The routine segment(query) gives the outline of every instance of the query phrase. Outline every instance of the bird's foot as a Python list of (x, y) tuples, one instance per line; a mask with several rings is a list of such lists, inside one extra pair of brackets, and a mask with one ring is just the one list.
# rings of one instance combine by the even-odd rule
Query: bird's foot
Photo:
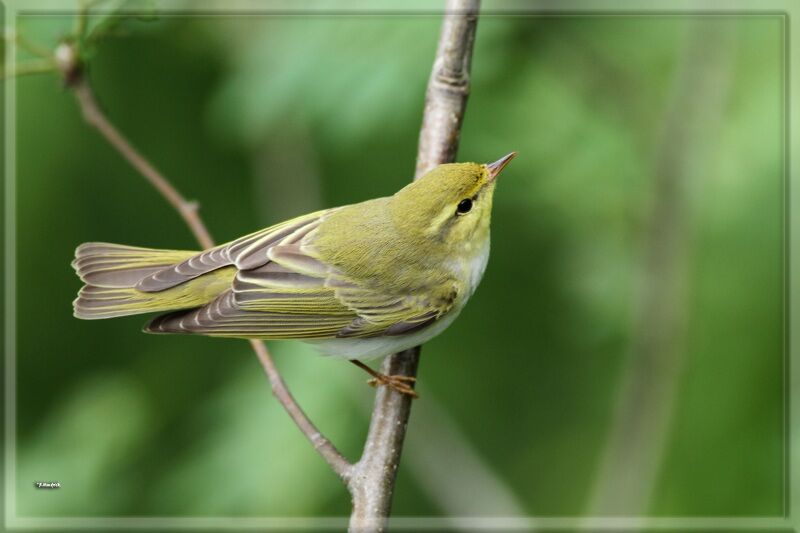
[(411, 386), (416, 382), (416, 378), (412, 376), (400, 375), (387, 375), (376, 371), (365, 364), (357, 360), (351, 360), (351, 362), (369, 374), (373, 378), (367, 381), (370, 386), (375, 387), (383, 385), (388, 387), (402, 394), (406, 394), (412, 398), (418, 398), (419, 396)]
[(408, 395), (415, 399), (419, 397), (415, 390), (411, 387), (416, 381), (416, 377), (401, 375), (387, 375), (376, 372), (375, 377), (367, 381), (370, 386), (375, 387), (382, 385), (387, 386), (400, 393)]

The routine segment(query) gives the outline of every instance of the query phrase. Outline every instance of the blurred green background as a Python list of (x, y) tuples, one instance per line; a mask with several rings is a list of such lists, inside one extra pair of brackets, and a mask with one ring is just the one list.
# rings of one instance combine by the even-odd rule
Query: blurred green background
[[(395, 497), (394, 515), (521, 515), (775, 516), (784, 510), (783, 251), (782, 18), (776, 17), (590, 16), (485, 16), (479, 21), (470, 96), (458, 159), (488, 162), (514, 149), (521, 155), (504, 171), (495, 199), (492, 256), (484, 281), (457, 323), (423, 349), (419, 385)], [(87, 240), (192, 250), (196, 244), (178, 216), (82, 119), (74, 100), (53, 75), (22, 77), (16, 82), (17, 234), (17, 436), (16, 511), (19, 516), (339, 516), (349, 514), (349, 495), (274, 400), (256, 359), (244, 341), (142, 335), (143, 316), (88, 323), (72, 318), (70, 303), (80, 285), (69, 266), (75, 246)], [(316, 16), (168, 16), (123, 24), (124, 35), (102, 40), (90, 62), (90, 79), (109, 118), (190, 198), (197, 200), (214, 237), (221, 242), (309, 210), (391, 194), (412, 178), (424, 94), (440, 26), (440, 16)], [(301, 343), (271, 343), (279, 367), (307, 413), (351, 460), (359, 457), (373, 395), (362, 372), (341, 361), (322, 358)], [(30, 39), (52, 48), (74, 23), (67, 16), (22, 16), (17, 29)], [(60, 481), (60, 491), (34, 490), (36, 480)]]

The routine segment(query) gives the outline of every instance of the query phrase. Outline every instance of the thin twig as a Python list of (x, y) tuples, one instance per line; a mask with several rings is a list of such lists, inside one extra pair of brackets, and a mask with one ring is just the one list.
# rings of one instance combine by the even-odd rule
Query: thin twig
[[(451, 162), (455, 160), (469, 88), (471, 59), (480, 0), (448, 0), (436, 56), (428, 86), (419, 143), (415, 180), (439, 164)], [(399, 393), (387, 387), (380, 387), (376, 395), (370, 426), (361, 459), (354, 465), (348, 486), (353, 500), (353, 508), (349, 526), (351, 531), (382, 531), (386, 528), (412, 400), (408, 395)], [(416, 376), (420, 352), (418, 347), (387, 357), (383, 363), (380, 372), (390, 375)]]
[(91, 7), (98, 2), (93, 2), (79, 2), (80, 5), (78, 14), (75, 20), (75, 24), (74, 33), (79, 42), (83, 42), (88, 26), (88, 18)]
[[(142, 156), (108, 119), (97, 103), (94, 93), (85, 78), (77, 68), (77, 61), (74, 49), (68, 44), (62, 44), (56, 55), (62, 68), (62, 75), (74, 93), (87, 123), (94, 127), (170, 204), (184, 220), (194, 236), (203, 248), (210, 248), (214, 246), (213, 240), (198, 213), (198, 205), (194, 202), (187, 201), (173, 185), (146, 159)], [(338, 475), (345, 481), (349, 479), (351, 465), (335, 447), (315, 426), (296, 402), (276, 367), (264, 343), (257, 340), (251, 340), (250, 343), (269, 380), (274, 395), (315, 449)]]
[(12, 72), (4, 73), (3, 78), (21, 77), (31, 75), (47, 73), (56, 71), (56, 66), (52, 60), (33, 60), (22, 63), (17, 63)]
[(13, 40), (18, 46), (32, 55), (42, 59), (53, 60), (53, 54), (51, 50), (35, 43), (26, 38), (24, 35), (12, 29), (8, 40)]
[(198, 205), (194, 202), (187, 201), (167, 179), (146, 159), (135, 149), (107, 118), (98, 105), (93, 92), (85, 78), (81, 77), (72, 87), (75, 95), (80, 105), (85, 120), (97, 129), (110, 144), (160, 193), (181, 216), (203, 249), (214, 247), (213, 239), (198, 214)]
[(337, 474), (346, 482), (349, 478), (352, 466), (330, 441), (317, 428), (300, 407), (286, 385), (267, 350), (266, 345), (260, 340), (250, 340), (251, 345), (256, 353), (269, 379), (272, 390), (291, 418), (317, 451)]

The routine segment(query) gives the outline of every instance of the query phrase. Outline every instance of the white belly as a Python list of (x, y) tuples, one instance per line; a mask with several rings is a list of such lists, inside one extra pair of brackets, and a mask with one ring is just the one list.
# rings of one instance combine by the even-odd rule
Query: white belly
[(305, 341), (316, 347), (322, 354), (347, 359), (367, 360), (381, 357), (420, 345), (435, 337), (445, 330), (457, 317), (469, 298), (475, 291), (484, 273), (488, 261), (489, 251), (489, 241), (467, 266), (466, 272), (461, 271), (455, 274), (464, 277), (467, 281), (468, 290), (464, 298), (449, 312), (430, 326), (422, 330), (407, 335), (385, 336), (366, 338), (340, 338), (315, 341)]
[(381, 357), (423, 344), (445, 330), (455, 319), (461, 309), (450, 312), (427, 328), (407, 335), (385, 336), (366, 338), (340, 338), (317, 341), (305, 341), (314, 346), (324, 355), (348, 359), (368, 360)]

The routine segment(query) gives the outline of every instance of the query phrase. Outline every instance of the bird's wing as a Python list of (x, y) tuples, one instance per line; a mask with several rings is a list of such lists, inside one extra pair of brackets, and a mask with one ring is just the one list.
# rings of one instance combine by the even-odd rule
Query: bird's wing
[(161, 269), (139, 280), (134, 288), (144, 292), (159, 292), (176, 286), (210, 272), (233, 264), (240, 270), (252, 269), (263, 265), (269, 261), (267, 251), (272, 246), (297, 242), (314, 230), (325, 217), (336, 209), (329, 209), (308, 214), (270, 227), (240, 238), (229, 243), (218, 246), (197, 254), (181, 262)]
[[(178, 332), (237, 337), (322, 339), (340, 337), (367, 337), (404, 334), (426, 327), (448, 311), (455, 297), (433, 299), (402, 295), (390, 295), (354, 281), (321, 260), (303, 238), (314, 230), (315, 226), (298, 238), (285, 237), (278, 242), (264, 236), (241, 248), (238, 264), (260, 263), (253, 268), (239, 268), (231, 288), (212, 302), (198, 309), (173, 313), (156, 318), (146, 329), (152, 332)], [(254, 261), (253, 257), (265, 257), (266, 261)]]
[(270, 262), (256, 269), (238, 272), (233, 283), (234, 300), (241, 309), (265, 312), (336, 315), (347, 319), (333, 336), (340, 337), (359, 337), (403, 334), (425, 327), (447, 312), (452, 306), (455, 296), (442, 299), (423, 298), (407, 294), (390, 294), (366, 283), (351, 279), (319, 258), (312, 247), (299, 243), (271, 247), (268, 252)]

